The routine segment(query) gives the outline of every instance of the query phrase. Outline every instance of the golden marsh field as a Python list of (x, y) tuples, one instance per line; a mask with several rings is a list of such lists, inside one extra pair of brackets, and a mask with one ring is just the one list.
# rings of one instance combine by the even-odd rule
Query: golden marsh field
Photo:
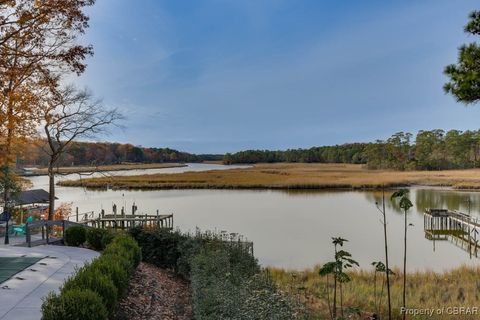
[(433, 186), (446, 186), (458, 189), (480, 189), (480, 169), (433, 171), (413, 171), (369, 170), (360, 165), (350, 164), (333, 164), (277, 163), (275, 164), (260, 164), (239, 169), (223, 170), (214, 170), (198, 172), (188, 172), (172, 174), (147, 174), (131, 176), (119, 176), (92, 178), (79, 181), (72, 180), (62, 181), (58, 184), (65, 186), (82, 186), (90, 188), (142, 189), (281, 189), (373, 189), (383, 186), (392, 187), (418, 185)]

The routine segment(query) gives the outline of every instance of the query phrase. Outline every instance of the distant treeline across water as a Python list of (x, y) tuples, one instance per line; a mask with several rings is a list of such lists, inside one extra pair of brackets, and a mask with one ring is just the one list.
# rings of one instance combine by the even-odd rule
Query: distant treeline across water
[[(217, 155), (203, 154), (198, 155), (167, 148), (153, 148), (137, 146), (130, 144), (126, 144), (102, 142), (77, 142), (73, 141), (69, 146), (66, 152), (62, 156), (58, 163), (59, 166), (108, 165), (128, 162), (135, 163), (152, 163), (175, 162), (191, 162), (214, 161), (222, 161), (224, 154)], [(48, 146), (45, 140), (41, 140), (30, 141), (25, 144), (22, 151), (19, 155), (17, 162), (18, 166), (22, 167), (33, 166), (48, 166)]]
[[(102, 142), (98, 143), (88, 142), (73, 142), (64, 154), (59, 162), (59, 166), (100, 165), (116, 164), (125, 162), (144, 163), (222, 161), (226, 164), (245, 164), (287, 162), (310, 163), (341, 163), (364, 164), (373, 169), (418, 170), (431, 170), (472, 168), (480, 166), (480, 130), (467, 131), (434, 129), (436, 130), (421, 130), (416, 135), (406, 132), (397, 132), (387, 139), (368, 143), (348, 143), (340, 145), (314, 147), (306, 149), (270, 150), (247, 150), (234, 153), (220, 154), (193, 154), (168, 148), (150, 148), (126, 144)], [(45, 140), (41, 140), (27, 142), (17, 160), (18, 166), (46, 166), (48, 162), (48, 147)]]
[(433, 130), (420, 130), (415, 137), (410, 133), (400, 132), (393, 134), (390, 138), (369, 143), (349, 143), (341, 145), (314, 147), (307, 149), (291, 149), (283, 151), (257, 150), (247, 150), (231, 154), (229, 153), (224, 156), (224, 163), (229, 164), (241, 163), (282, 162), (321, 163), (341, 163), (366, 164), (370, 169), (423, 170), (434, 170), (464, 168), (471, 168), (480, 166), (480, 130), (470, 131), (451, 130), (447, 132), (440, 129)]

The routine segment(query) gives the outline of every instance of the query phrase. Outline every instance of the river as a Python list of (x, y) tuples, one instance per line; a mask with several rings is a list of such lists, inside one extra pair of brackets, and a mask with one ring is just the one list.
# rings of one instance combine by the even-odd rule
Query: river
[[(157, 209), (162, 213), (174, 213), (174, 225), (184, 231), (192, 231), (196, 228), (240, 233), (253, 242), (256, 256), (262, 265), (296, 269), (308, 268), (320, 263), (332, 260), (331, 237), (341, 236), (349, 240), (344, 248), (351, 253), (363, 268), (371, 268), (370, 262), (384, 259), (383, 232), (380, 213), (374, 204), (381, 201), (381, 193), (369, 191), (300, 191), (256, 190), (183, 190), (127, 191), (120, 190), (92, 191), (77, 187), (57, 187), (57, 203), (70, 202), (82, 212), (93, 211), (98, 212), (103, 208), (109, 214), (113, 204), (129, 209), (135, 201), (140, 213), (154, 213)], [(411, 188), (410, 196), (414, 205), (408, 216), (410, 226), (408, 230), (408, 269), (441, 271), (461, 265), (476, 265), (480, 260), (456, 245), (454, 238), (434, 242), (425, 238), (423, 215), (424, 208), (446, 208), (468, 212), (469, 202), (472, 216), (480, 218), (480, 193), (456, 191), (442, 188), (417, 188)], [(403, 214), (390, 201), (387, 194), (387, 216), (391, 265), (401, 267), (403, 259)], [(188, 167), (108, 172), (101, 175), (123, 175), (184, 172), (194, 170), (230, 169), (234, 167), (209, 164), (189, 164)], [(48, 180), (46, 176), (30, 177), (34, 188), (48, 189)], [(74, 175), (59, 177), (59, 179), (79, 178)]]

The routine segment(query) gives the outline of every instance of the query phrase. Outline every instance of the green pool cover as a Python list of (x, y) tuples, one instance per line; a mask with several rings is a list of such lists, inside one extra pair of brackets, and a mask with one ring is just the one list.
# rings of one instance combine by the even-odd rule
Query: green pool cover
[(1, 283), (9, 279), (16, 274), (34, 264), (44, 258), (40, 257), (0, 257), (0, 283)]

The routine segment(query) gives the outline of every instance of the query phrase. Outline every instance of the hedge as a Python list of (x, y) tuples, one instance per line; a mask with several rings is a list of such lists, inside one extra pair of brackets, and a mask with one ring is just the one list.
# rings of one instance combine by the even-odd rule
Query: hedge
[(112, 230), (95, 228), (89, 228), (91, 229), (87, 230), (86, 236), (86, 240), (90, 247), (94, 249), (99, 251), (104, 250), (107, 245), (112, 241), (115, 236), (115, 234)]
[[(42, 320), (87, 320), (106, 319), (113, 314), (120, 297), (125, 294), (130, 278), (141, 259), (141, 249), (133, 238), (127, 235), (117, 234), (105, 248), (101, 255), (90, 263), (86, 264), (64, 283), (59, 294), (48, 294), (42, 305)], [(85, 311), (78, 311), (83, 307)]]
[(300, 308), (288, 297), (277, 290), (269, 275), (262, 272), (257, 260), (237, 242), (229, 242), (223, 241), (221, 236), (210, 232), (201, 233), (197, 231), (196, 235), (184, 234), (178, 231), (158, 230), (145, 230), (137, 228), (130, 230), (131, 235), (136, 239), (141, 248), (144, 261), (154, 264), (160, 267), (173, 269), (178, 275), (190, 280), (192, 290), (193, 304), (195, 319), (201, 320), (232, 319), (265, 319), (284, 320), (297, 319)]
[(87, 289), (70, 289), (72, 290), (65, 291), (58, 295), (54, 293), (50, 293), (45, 300), (42, 306), (42, 320), (57, 320), (61, 319), (80, 320), (87, 320), (91, 319), (104, 320), (108, 319), (108, 312), (100, 296), (91, 290)]
[(86, 229), (82, 226), (74, 226), (67, 228), (65, 232), (65, 242), (70, 246), (79, 246), (83, 244), (86, 240)]

